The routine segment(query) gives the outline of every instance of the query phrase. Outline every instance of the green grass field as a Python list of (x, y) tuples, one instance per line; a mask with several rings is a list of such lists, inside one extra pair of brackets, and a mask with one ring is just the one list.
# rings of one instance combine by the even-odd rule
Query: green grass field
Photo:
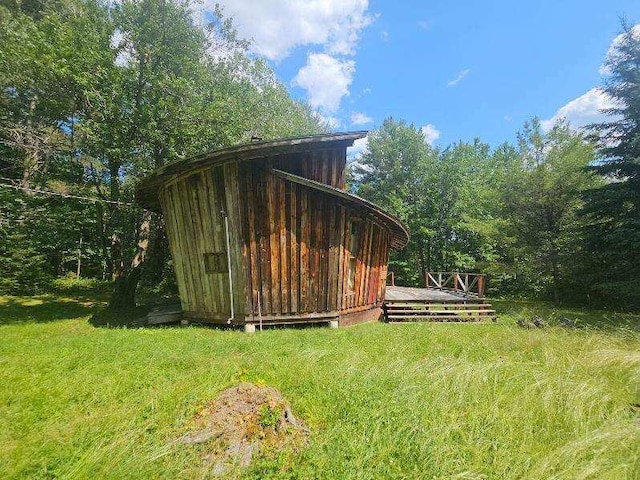
[[(244, 380), (278, 387), (311, 429), (309, 445), (298, 454), (261, 454), (249, 470), (234, 473), (234, 478), (425, 478), (638, 479), (640, 470), (640, 315), (574, 311), (553, 311), (535, 304), (498, 302), (500, 317), (498, 324), (369, 324), (336, 330), (326, 328), (270, 330), (253, 335), (201, 327), (109, 328), (89, 295), (81, 298), (45, 297), (28, 298), (0, 297), (0, 478), (206, 478), (210, 473), (201, 460), (203, 446), (186, 446), (175, 441), (199, 406), (227, 387)], [(514, 322), (524, 310), (528, 315), (535, 311), (552, 320), (565, 316), (575, 319), (585, 328), (520, 329)]]

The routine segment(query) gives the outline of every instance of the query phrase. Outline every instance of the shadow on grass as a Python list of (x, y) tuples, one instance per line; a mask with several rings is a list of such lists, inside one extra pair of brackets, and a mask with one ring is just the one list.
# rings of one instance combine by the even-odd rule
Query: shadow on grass
[(52, 295), (43, 295), (28, 297), (14, 297), (10, 296), (0, 297), (0, 325), (14, 325), (30, 323), (47, 323), (88, 317), (88, 322), (95, 327), (106, 328), (132, 328), (147, 327), (146, 315), (152, 306), (140, 306), (125, 312), (112, 312), (106, 307), (106, 303), (101, 295), (82, 296), (72, 297)]
[(640, 314), (636, 312), (631, 313), (579, 308), (571, 306), (559, 306), (546, 302), (526, 300), (508, 300), (491, 300), (500, 318), (508, 322), (513, 321), (514, 323), (521, 318), (529, 321), (532, 317), (540, 317), (548, 324), (552, 326), (572, 324), (579, 328), (584, 328), (604, 330), (628, 330), (640, 333)]
[(44, 295), (46, 296), (28, 297), (0, 297), (0, 325), (6, 325), (28, 323), (46, 323), (88, 316), (94, 311), (95, 306), (94, 299), (88, 298), (77, 298), (55, 297)]
[(95, 310), (89, 319), (89, 323), (95, 327), (100, 328), (144, 328), (148, 327), (146, 316), (152, 307), (148, 306), (140, 306), (124, 311), (115, 312), (108, 309), (106, 306)]

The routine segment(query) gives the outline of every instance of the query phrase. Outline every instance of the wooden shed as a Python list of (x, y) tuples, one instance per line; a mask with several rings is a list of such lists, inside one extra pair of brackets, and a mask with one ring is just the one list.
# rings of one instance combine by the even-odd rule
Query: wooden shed
[(408, 232), (400, 221), (374, 204), (345, 191), (346, 150), (355, 140), (366, 136), (366, 131), (257, 142), (221, 149), (167, 165), (143, 179), (136, 192), (137, 201), (145, 208), (164, 214), (184, 316), (198, 321), (237, 325), (278, 324), (324, 322), (342, 325), (378, 319), (385, 292), (389, 248), (403, 248), (408, 241)]

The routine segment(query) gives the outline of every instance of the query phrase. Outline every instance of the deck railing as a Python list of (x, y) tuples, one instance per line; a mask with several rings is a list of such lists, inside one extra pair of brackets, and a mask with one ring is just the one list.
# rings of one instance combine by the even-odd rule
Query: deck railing
[[(394, 272), (391, 271), (387, 273), (386, 281), (386, 285), (396, 286), (395, 285), (395, 276)], [(389, 283), (389, 278), (391, 281), (391, 283)]]
[(486, 274), (449, 272), (427, 272), (425, 282), (426, 287), (440, 290), (451, 291), (480, 298), (484, 298), (486, 282)]

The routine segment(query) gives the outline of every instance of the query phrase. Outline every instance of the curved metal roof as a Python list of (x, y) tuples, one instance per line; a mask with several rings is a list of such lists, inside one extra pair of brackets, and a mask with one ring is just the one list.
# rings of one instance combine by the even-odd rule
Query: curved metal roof
[[(249, 143), (220, 149), (169, 164), (156, 170), (139, 183), (136, 190), (136, 201), (145, 208), (154, 211), (161, 211), (158, 196), (159, 189), (168, 181), (200, 168), (231, 162), (239, 162), (283, 154), (302, 152), (326, 148), (347, 147), (352, 145), (355, 140), (366, 136), (367, 131), (357, 131), (344, 133), (326, 134)], [(270, 172), (287, 180), (298, 183), (330, 195), (358, 210), (364, 211), (389, 229), (391, 233), (391, 246), (396, 249), (404, 247), (408, 243), (409, 237), (408, 231), (401, 221), (378, 206), (366, 200), (340, 189), (279, 170), (270, 170)]]

